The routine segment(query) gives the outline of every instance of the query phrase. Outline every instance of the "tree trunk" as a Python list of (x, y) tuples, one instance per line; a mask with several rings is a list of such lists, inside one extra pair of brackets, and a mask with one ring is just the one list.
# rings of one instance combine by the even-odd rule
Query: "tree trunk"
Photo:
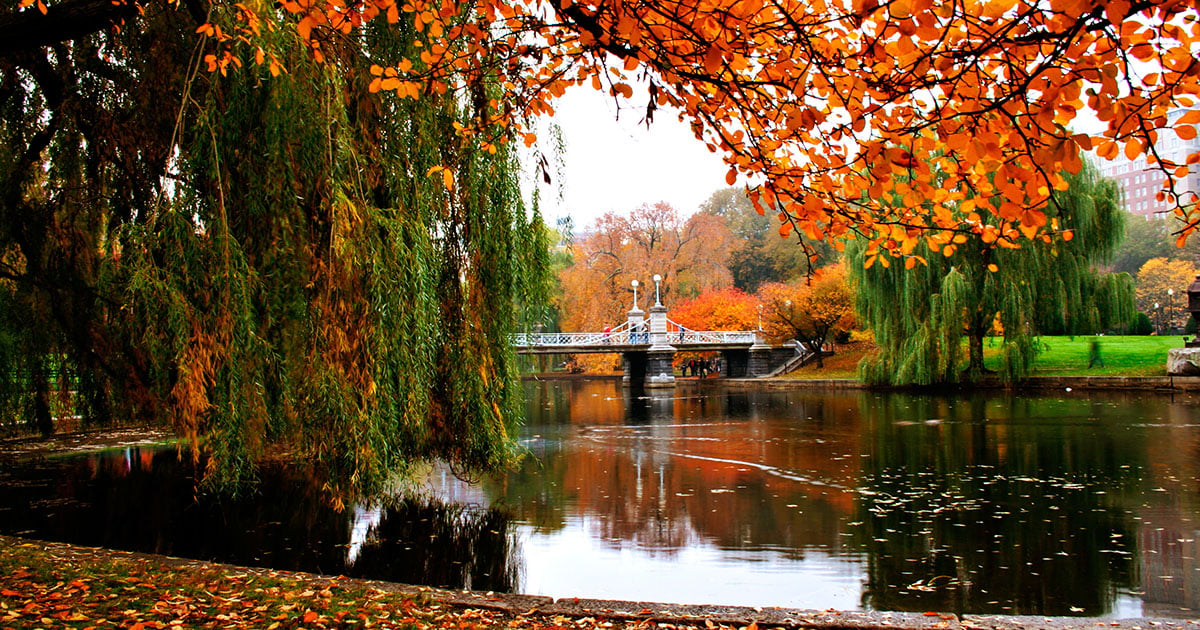
[(826, 336), (825, 334), (818, 337), (811, 337), (807, 338), (807, 342), (812, 350), (815, 352), (818, 370), (824, 368), (823, 359), (823, 354), (822, 350)]
[(49, 382), (44, 365), (41, 359), (36, 359), (31, 369), (31, 383), (34, 398), (33, 405), (34, 420), (39, 431), (46, 438), (54, 433), (54, 426), (49, 403)]
[(968, 348), (969, 361), (968, 366), (968, 373), (972, 381), (976, 380), (984, 374), (985, 370), (984, 365), (983, 350), (984, 334), (976, 328), (972, 328), (968, 334), (969, 343)]

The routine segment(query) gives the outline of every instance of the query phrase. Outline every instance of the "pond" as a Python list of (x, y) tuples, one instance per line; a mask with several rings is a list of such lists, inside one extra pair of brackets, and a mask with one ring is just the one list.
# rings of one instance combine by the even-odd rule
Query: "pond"
[(1195, 616), (1200, 603), (1200, 402), (1193, 398), (1144, 394), (976, 395), (946, 396), (857, 392), (727, 391), (714, 382), (683, 384), (671, 392), (632, 395), (615, 380), (578, 379), (528, 382), (528, 421), (521, 438), (530, 455), (510, 474), (469, 484), (435, 468), (418, 489), (340, 513), (327, 509), (315, 484), (290, 470), (265, 470), (256, 495), (233, 500), (194, 495), (189, 465), (177, 461), (173, 450), (131, 449), (42, 461), (0, 471), (0, 532), (203, 559), (459, 588), (594, 598), (786, 607), (1094, 616)]

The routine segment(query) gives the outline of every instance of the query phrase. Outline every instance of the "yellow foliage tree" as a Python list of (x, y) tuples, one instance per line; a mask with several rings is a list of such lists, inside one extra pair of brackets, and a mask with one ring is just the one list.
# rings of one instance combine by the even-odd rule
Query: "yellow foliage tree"
[(1170, 261), (1162, 257), (1149, 259), (1138, 272), (1135, 293), (1138, 309), (1150, 316), (1151, 320), (1157, 324), (1156, 328), (1174, 329), (1183, 327), (1189, 315), (1185, 309), (1187, 302), (1186, 290), (1195, 278), (1198, 270), (1192, 262), (1185, 260)]
[[(830, 336), (839, 331), (849, 331), (857, 325), (854, 315), (854, 292), (847, 280), (844, 266), (839, 263), (817, 270), (811, 280), (791, 283), (772, 283), (762, 286), (759, 296), (764, 306), (763, 325), (769, 336), (777, 341), (793, 338), (804, 343), (814, 350), (824, 347)], [(819, 352), (817, 356), (818, 366), (824, 365)]]

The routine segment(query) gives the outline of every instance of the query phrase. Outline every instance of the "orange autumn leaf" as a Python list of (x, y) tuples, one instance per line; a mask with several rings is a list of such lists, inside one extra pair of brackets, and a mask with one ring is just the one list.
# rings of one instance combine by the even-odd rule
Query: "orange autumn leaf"
[[(886, 226), (906, 225), (924, 233), (956, 228), (981, 241), (988, 221), (965, 222), (957, 207), (965, 190), (1027, 208), (1041, 207), (1063, 184), (1060, 172), (1079, 172), (1086, 150), (1103, 159), (1141, 159), (1153, 146), (1159, 130), (1172, 128), (1182, 140), (1196, 138), (1200, 115), (1188, 112), (1172, 123), (1169, 115), (1200, 89), (1192, 51), (1200, 42), (1200, 30), (1180, 25), (1186, 4), (1108, 2), (1098, 14), (1087, 0), (993, 0), (963, 3), (946, 0), (857, 0), (848, 7), (822, 2), (795, 4), (737, 0), (629, 0), (592, 6), (564, 0), (495, 0), (485, 3), (433, 2), (348, 4), (341, 0), (283, 1), (286, 24), (318, 56), (331, 36), (378, 22), (396, 24), (400, 10), (410, 15), (422, 40), (414, 43), (412, 80), (377, 75), (368, 87), (412, 98), (455, 93), (465, 97), (496, 71), (498, 50), (511, 53), (499, 98), (473, 103), (477, 120), (525, 143), (570, 87), (589, 86), (635, 108), (671, 107), (692, 125), (694, 134), (726, 160), (731, 185), (739, 175), (753, 183), (768, 208), (784, 215), (780, 235), (791, 236), (793, 223), (808, 234), (832, 239), (856, 232), (883, 257), (906, 256), (915, 238), (894, 239)], [(242, 11), (238, 33), (213, 34), (225, 46), (261, 41), (248, 24), (285, 18)], [(1094, 111), (1103, 128), (1091, 135), (1070, 130), (1085, 108)], [(1044, 223), (1021, 220), (1024, 228), (1013, 243), (1050, 234)], [(1151, 74), (1131, 64), (1154, 57), (1161, 61)], [(218, 54), (208, 70), (225, 73), (233, 67)], [(1014, 215), (986, 204), (977, 211), (1004, 219)], [(1163, 176), (1174, 181), (1180, 164), (1163, 164)], [(649, 97), (634, 92), (634, 80), (650, 86)], [(1107, 29), (1083, 22), (1107, 19)]]

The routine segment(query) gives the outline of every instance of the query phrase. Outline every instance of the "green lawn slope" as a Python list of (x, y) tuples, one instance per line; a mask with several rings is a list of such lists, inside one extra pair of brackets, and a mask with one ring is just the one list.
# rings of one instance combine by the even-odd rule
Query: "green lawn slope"
[[(1184, 347), (1183, 336), (1171, 336), (1049, 336), (1041, 338), (1042, 348), (1035, 363), (1032, 376), (1164, 376), (1168, 349)], [(862, 342), (837, 347), (835, 355), (826, 359), (824, 370), (811, 364), (787, 375), (788, 378), (811, 379), (836, 378), (857, 378), (856, 365), (863, 355), (875, 349), (873, 344)], [(1000, 338), (988, 338), (985, 343), (985, 365), (990, 369), (997, 369)], [(1092, 341), (1098, 342), (1103, 365), (1089, 366), (1089, 352)]]
[[(1041, 338), (1042, 346), (1034, 365), (1033, 376), (1160, 376), (1166, 374), (1166, 357), (1169, 349), (1184, 347), (1183, 336), (1055, 336)], [(992, 369), (996, 368), (999, 339), (989, 339), (985, 346), (985, 365)], [(1093, 340), (1099, 344), (1100, 357), (1104, 364), (1089, 367), (1089, 351)]]

